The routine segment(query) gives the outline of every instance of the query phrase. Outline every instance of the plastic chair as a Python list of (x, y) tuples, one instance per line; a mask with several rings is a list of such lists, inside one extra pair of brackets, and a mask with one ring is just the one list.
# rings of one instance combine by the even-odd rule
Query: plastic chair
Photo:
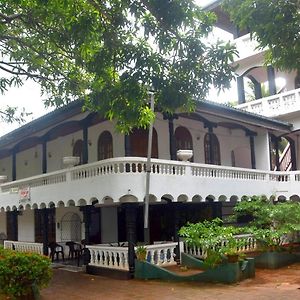
[(61, 254), (63, 262), (64, 260), (64, 253), (63, 246), (55, 242), (51, 242), (51, 244), (50, 242), (48, 246), (50, 249), (50, 257), (53, 263), (54, 259), (54, 256), (56, 256), (56, 260), (59, 260), (59, 254)]
[(82, 248), (80, 244), (72, 241), (68, 241), (70, 242), (66, 242), (66, 244), (69, 248), (69, 252), (68, 257), (70, 259), (78, 258), (81, 254), (82, 250)]

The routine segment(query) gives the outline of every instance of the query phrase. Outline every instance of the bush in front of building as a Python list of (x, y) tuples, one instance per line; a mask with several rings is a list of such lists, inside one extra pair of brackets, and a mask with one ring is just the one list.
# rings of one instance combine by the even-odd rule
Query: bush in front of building
[(14, 299), (26, 299), (30, 298), (34, 299), (34, 296), (38, 294), (40, 289), (46, 287), (52, 277), (52, 271), (50, 267), (51, 262), (48, 257), (33, 253), (22, 253), (11, 250), (0, 248), (0, 292)]

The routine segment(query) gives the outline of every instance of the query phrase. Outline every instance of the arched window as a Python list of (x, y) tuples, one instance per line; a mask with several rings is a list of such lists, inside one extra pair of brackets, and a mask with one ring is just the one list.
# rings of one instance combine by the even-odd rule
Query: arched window
[(80, 139), (76, 141), (73, 147), (73, 156), (79, 157), (80, 159), (79, 164), (82, 164), (83, 162), (83, 141)]
[(205, 163), (208, 164), (220, 165), (221, 164), (220, 153), (220, 149), (219, 142), (217, 136), (213, 133), (207, 133), (204, 138), (204, 143), (205, 159)]
[(113, 157), (113, 142), (111, 133), (109, 131), (105, 131), (100, 134), (98, 141), (98, 160), (101, 160), (111, 158)]
[[(192, 137), (188, 129), (182, 126), (180, 126), (176, 128), (175, 133), (175, 137), (176, 151), (179, 150), (193, 150), (193, 146)], [(193, 161), (193, 157), (192, 159), (189, 161)]]
[[(130, 140), (131, 156), (143, 157), (147, 157), (148, 137), (148, 130), (140, 129), (134, 129), (132, 133), (130, 135)], [(158, 150), (157, 133), (154, 127), (153, 129), (152, 142), (152, 153), (151, 157), (154, 158), (158, 158)]]

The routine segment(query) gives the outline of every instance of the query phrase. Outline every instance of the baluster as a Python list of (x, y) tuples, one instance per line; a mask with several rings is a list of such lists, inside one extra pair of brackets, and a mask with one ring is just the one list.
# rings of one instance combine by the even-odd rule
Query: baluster
[(161, 257), (162, 261), (161, 259), (161, 264), (166, 264), (168, 262), (168, 258), (167, 255), (168, 249), (166, 248), (162, 250), (163, 252), (163, 256)]

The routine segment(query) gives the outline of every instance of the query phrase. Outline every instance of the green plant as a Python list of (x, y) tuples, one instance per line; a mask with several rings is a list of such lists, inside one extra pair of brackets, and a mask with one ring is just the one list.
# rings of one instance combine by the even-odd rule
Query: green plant
[(147, 248), (145, 246), (141, 245), (140, 245), (138, 246), (137, 246), (135, 251), (137, 259), (141, 261), (145, 261), (146, 260), (147, 252)]
[(206, 251), (206, 257), (204, 261), (206, 267), (214, 267), (223, 261), (225, 256), (235, 253), (236, 255), (239, 251), (239, 247), (240, 248), (245, 245), (246, 241), (245, 239), (238, 239), (234, 236), (242, 232), (242, 230), (245, 231), (245, 227), (243, 229), (231, 226), (224, 226), (222, 219), (217, 218), (210, 221), (206, 221), (199, 223), (193, 224), (189, 223), (181, 228), (178, 234), (183, 237), (188, 246), (193, 247), (200, 247), (204, 253)]
[(39, 290), (39, 289), (47, 286), (52, 276), (52, 272), (50, 266), (50, 261), (48, 257), (33, 253), (21, 253), (6, 249), (0, 249), (0, 290), (5, 294), (9, 296), (13, 299), (20, 298), (32, 294), (34, 289)]
[(283, 242), (291, 244), (298, 241), (297, 238), (297, 234), (300, 229), (300, 204), (296, 202), (282, 202), (284, 203), (275, 202), (273, 197), (269, 199), (263, 196), (253, 196), (251, 199), (238, 203), (234, 209), (235, 217), (236, 221), (240, 216), (250, 216), (251, 221), (249, 223), (250, 232), (254, 235), (257, 240), (257, 243), (260, 249), (264, 251), (269, 250), (273, 251), (281, 248)]

